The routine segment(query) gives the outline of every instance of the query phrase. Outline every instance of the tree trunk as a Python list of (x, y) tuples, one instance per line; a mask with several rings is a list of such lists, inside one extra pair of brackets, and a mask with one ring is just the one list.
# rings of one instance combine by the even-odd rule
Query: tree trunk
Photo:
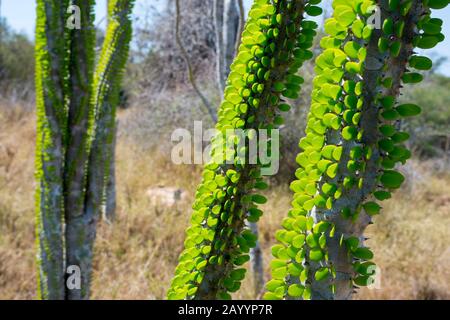
[(225, 85), (227, 79), (230, 72), (230, 66), (236, 54), (236, 43), (241, 34), (237, 34), (239, 30), (240, 16), (236, 0), (224, 0), (223, 19), (223, 29), (222, 33), (223, 41), (223, 49), (221, 50), (223, 63), (222, 78), (221, 82)]
[[(127, 58), (131, 33), (130, 15), (134, 0), (114, 0), (110, 7), (111, 20), (95, 76), (93, 71), (95, 50), (94, 0), (73, 0), (74, 12), (69, 14), (80, 14), (81, 22), (80, 28), (75, 24), (73, 30), (67, 24), (69, 1), (39, 0), (37, 4), (36, 49), (37, 137), (36, 160), (37, 195), (36, 200), (36, 230), (38, 246), (38, 294), (40, 299), (63, 299), (76, 300), (89, 298), (92, 269), (93, 246), (96, 232), (96, 226), (106, 186), (106, 179), (112, 170), (109, 162), (112, 156), (115, 126), (115, 109), (118, 103), (120, 83)], [(67, 270), (67, 283), (65, 283), (65, 270)]]
[(64, 82), (68, 74), (65, 53), (67, 49), (64, 32), (65, 28), (65, 11), (68, 5), (68, 1), (55, 0), (51, 1), (38, 0), (37, 5), (36, 44), (36, 87), (37, 121), (36, 170), (36, 222), (38, 281), (38, 298), (43, 299), (64, 299), (64, 274), (63, 223), (64, 214), (63, 205), (63, 179), (64, 145), (67, 116), (65, 110), (66, 88)]
[[(413, 51), (412, 42), (415, 32), (415, 27), (423, 11), (421, 0), (414, 0), (411, 11), (405, 17), (405, 30), (402, 39), (402, 48), (399, 55), (395, 57), (386, 53), (381, 53), (378, 47), (379, 40), (383, 35), (382, 31), (375, 29), (367, 48), (367, 57), (362, 77), (364, 84), (362, 115), (360, 122), (362, 136), (361, 143), (344, 142), (342, 155), (337, 175), (342, 178), (353, 175), (345, 165), (350, 161), (350, 151), (354, 146), (371, 147), (372, 155), (370, 159), (366, 161), (365, 171), (360, 175), (363, 182), (362, 188), (355, 187), (345, 192), (335, 203), (332, 210), (325, 211), (315, 217), (318, 221), (325, 220), (335, 225), (335, 234), (333, 238), (328, 240), (327, 245), (329, 253), (329, 260), (336, 270), (336, 279), (330, 278), (324, 281), (312, 281), (312, 299), (333, 299), (338, 300), (351, 299), (355, 291), (354, 280), (358, 275), (354, 269), (354, 259), (347, 246), (340, 243), (341, 236), (345, 239), (352, 237), (359, 239), (359, 247), (363, 249), (365, 240), (363, 232), (372, 220), (365, 210), (361, 210), (356, 221), (349, 219), (343, 219), (340, 213), (345, 208), (350, 208), (354, 213), (368, 200), (379, 185), (379, 174), (383, 169), (379, 162), (383, 159), (383, 151), (377, 146), (380, 139), (379, 127), (384, 124), (383, 121), (373, 121), (378, 118), (380, 106), (377, 98), (380, 94), (385, 97), (390, 96), (397, 98), (402, 84), (402, 78), (406, 70), (406, 64)], [(381, 1), (377, 3), (381, 9), (381, 21), (385, 21), (387, 17), (396, 18), (396, 13), (389, 11), (387, 2)], [(392, 88), (385, 88), (380, 85), (379, 79), (392, 78)], [(333, 284), (336, 288), (334, 295), (328, 287)], [(311, 268), (311, 275), (315, 270), (317, 268)]]
[[(114, 138), (116, 119), (116, 109), (118, 105), (121, 82), (126, 62), (128, 58), (129, 49), (132, 33), (131, 19), (130, 17), (134, 2), (133, 0), (109, 0), (114, 2), (109, 7), (109, 21), (104, 44), (103, 43), (102, 51), (94, 77), (92, 107), (96, 113), (96, 126), (89, 159), (84, 218), (85, 226), (84, 234), (85, 238), (84, 243), (87, 249), (85, 274), (89, 281), (92, 273), (92, 259), (94, 242), (96, 235), (96, 226), (100, 217), (107, 183), (111, 170), (114, 147)], [(87, 289), (81, 298), (88, 298), (90, 285), (87, 285)]]
[(225, 61), (224, 56), (223, 46), (224, 40), (223, 32), (224, 20), (224, 0), (213, 0), (213, 18), (215, 29), (216, 38), (215, 36), (216, 43), (215, 41), (216, 47), (216, 73), (217, 81), (219, 92), (223, 92), (225, 86), (225, 82), (223, 76), (225, 72), (224, 61)]
[(115, 167), (116, 159), (116, 151), (118, 128), (118, 121), (116, 121), (113, 134), (113, 141), (110, 146), (111, 150), (107, 151), (111, 155), (110, 164), (110, 168), (105, 189), (105, 194), (104, 217), (106, 221), (110, 223), (114, 222), (116, 214), (116, 165)]
[[(241, 28), (243, 28), (244, 22), (240, 10), (244, 10), (238, 4), (238, 0), (224, 0), (223, 19), (223, 29), (222, 33), (223, 41), (223, 48), (218, 53), (219, 59), (221, 59), (223, 64), (222, 77), (221, 83), (226, 84), (226, 82), (230, 72), (230, 67), (236, 55), (236, 50), (240, 41), (241, 32)], [(263, 264), (263, 258), (259, 242), (257, 239), (256, 247), (250, 249), (250, 259), (254, 290), (254, 294), (255, 298), (259, 296), (264, 285)], [(259, 238), (258, 224), (250, 221), (249, 226), (253, 233)]]
[(70, 266), (76, 266), (80, 268), (81, 276), (81, 289), (67, 288), (66, 298), (70, 300), (86, 297), (90, 281), (88, 272), (91, 256), (90, 249), (86, 244), (86, 231), (91, 221), (84, 216), (84, 206), (86, 178), (86, 169), (93, 126), (94, 116), (94, 111), (91, 107), (92, 79), (94, 67), (95, 33), (94, 22), (95, 18), (93, 12), (94, 0), (76, 0), (72, 3), (81, 9), (81, 29), (70, 30), (69, 85), (70, 95), (68, 125), (68, 136), (66, 148), (66, 158), (64, 170), (65, 220), (66, 227), (65, 232), (66, 254), (66, 268)]

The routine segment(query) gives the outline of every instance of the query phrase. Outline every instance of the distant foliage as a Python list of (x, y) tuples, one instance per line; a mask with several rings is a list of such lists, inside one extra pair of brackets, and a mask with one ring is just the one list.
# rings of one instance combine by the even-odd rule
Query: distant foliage
[(34, 45), (26, 35), (13, 31), (4, 19), (0, 19), (0, 95), (17, 99), (26, 99), (33, 98), (34, 88)]
[(413, 101), (423, 107), (421, 116), (405, 120), (402, 124), (402, 128), (411, 134), (410, 147), (414, 150), (416, 155), (427, 158), (432, 157), (450, 157), (450, 108), (449, 104), (450, 98), (450, 78), (441, 75), (425, 73), (424, 81), (417, 86), (412, 86), (405, 88), (401, 101)]

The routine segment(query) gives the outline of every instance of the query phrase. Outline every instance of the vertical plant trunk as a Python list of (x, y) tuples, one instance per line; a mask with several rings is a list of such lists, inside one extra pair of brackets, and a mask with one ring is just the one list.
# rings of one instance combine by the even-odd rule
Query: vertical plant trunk
[(65, 109), (66, 90), (64, 82), (68, 74), (67, 65), (65, 60), (66, 44), (64, 32), (65, 24), (65, 11), (69, 1), (53, 0), (38, 0), (37, 5), (36, 44), (36, 87), (37, 121), (36, 170), (36, 227), (38, 282), (38, 298), (43, 299), (64, 299), (64, 270), (63, 225), (64, 214), (63, 205), (63, 179), (64, 145), (67, 116)]
[(110, 168), (108, 176), (106, 178), (107, 180), (105, 188), (105, 195), (104, 216), (105, 220), (110, 223), (114, 222), (116, 215), (116, 206), (117, 208), (116, 201), (117, 197), (116, 196), (116, 165), (115, 167), (116, 159), (116, 151), (118, 128), (118, 121), (116, 121), (113, 134), (113, 141), (110, 146), (112, 150), (108, 151), (111, 156), (110, 163)]
[(69, 95), (68, 134), (66, 150), (66, 158), (64, 170), (65, 221), (66, 265), (80, 267), (81, 275), (81, 289), (67, 289), (66, 298), (70, 300), (76, 300), (88, 297), (90, 280), (88, 271), (92, 254), (86, 239), (91, 236), (86, 232), (93, 222), (84, 215), (84, 206), (87, 162), (89, 154), (89, 145), (92, 137), (94, 114), (91, 105), (91, 90), (94, 65), (95, 33), (94, 23), (95, 17), (93, 13), (95, 0), (76, 0), (72, 3), (80, 8), (81, 30), (75, 29), (69, 31), (70, 44), (69, 67)]
[[(109, 175), (106, 178), (107, 180), (105, 188), (105, 203), (104, 207), (103, 218), (109, 223), (113, 223), (115, 219), (116, 215), (117, 200), (116, 193), (116, 178), (115, 165), (116, 149), (118, 129), (118, 121), (116, 121), (114, 132), (113, 143), (109, 146), (111, 146), (111, 150), (105, 151), (111, 154)], [(106, 13), (107, 11), (106, 27), (108, 27), (109, 0), (106, 0)]]
[(237, 3), (239, 11), (239, 16), (238, 35), (237, 40), (235, 46), (235, 52), (238, 52), (239, 47), (241, 43), (241, 37), (244, 30), (245, 22), (245, 9), (244, 5), (243, 0), (237, 0)]
[[(87, 223), (85, 227), (85, 242), (88, 254), (86, 269), (86, 278), (90, 279), (92, 272), (92, 259), (94, 242), (96, 234), (96, 226), (101, 214), (101, 210), (104, 198), (105, 190), (110, 173), (114, 147), (114, 137), (116, 118), (116, 109), (118, 104), (120, 87), (125, 65), (127, 60), (132, 33), (131, 20), (130, 16), (134, 4), (134, 0), (110, 0), (109, 11), (109, 22), (102, 51), (94, 77), (92, 108), (96, 111), (96, 127), (89, 160), (84, 218)], [(87, 291), (85, 297), (90, 296)]]
[[(359, 146), (371, 149), (371, 157), (365, 162), (365, 170), (361, 172), (359, 178), (363, 182), (361, 187), (355, 186), (344, 192), (341, 197), (337, 199), (331, 210), (317, 210), (322, 212), (316, 216), (316, 221), (329, 221), (335, 226), (335, 233), (333, 237), (328, 239), (327, 244), (330, 262), (334, 267), (336, 274), (335, 280), (331, 277), (322, 281), (311, 281), (311, 299), (343, 300), (350, 299), (356, 291), (357, 285), (365, 285), (356, 280), (359, 276), (362, 282), (367, 275), (359, 275), (355, 266), (355, 257), (349, 248), (351, 244), (342, 243), (342, 239), (359, 239), (358, 248), (365, 248), (364, 244), (365, 240), (364, 233), (366, 228), (372, 221), (372, 212), (365, 210), (363, 204), (368, 200), (374, 200), (372, 195), (380, 185), (380, 174), (383, 170), (382, 161), (386, 154), (379, 146), (380, 137), (379, 127), (386, 124), (385, 120), (376, 121), (383, 106), (379, 102), (385, 97), (393, 97), (397, 100), (402, 84), (402, 78), (407, 70), (407, 63), (413, 52), (412, 42), (415, 35), (417, 23), (424, 12), (421, 0), (412, 1), (412, 8), (404, 17), (394, 10), (390, 10), (387, 1), (378, 1), (382, 22), (389, 18), (405, 23), (403, 35), (399, 39), (401, 43), (401, 49), (398, 55), (394, 56), (388, 52), (381, 52), (379, 46), (380, 38), (388, 36), (379, 29), (374, 29), (370, 40), (367, 46), (367, 56), (363, 67), (362, 76), (364, 82), (362, 95), (363, 99), (363, 105), (361, 111), (360, 130), (362, 134), (360, 143), (348, 141), (343, 141), (343, 151), (338, 168), (337, 181), (354, 174), (346, 165), (351, 159), (351, 149)], [(348, 209), (355, 213), (359, 212), (354, 219), (346, 219), (342, 217), (341, 212)], [(392, 84), (388, 89), (382, 85), (382, 79), (390, 79)], [(311, 278), (320, 267), (316, 266), (310, 269)], [(369, 275), (373, 275), (375, 270), (372, 266), (373, 270), (369, 270)], [(335, 286), (335, 292), (330, 291), (330, 286)], [(370, 284), (371, 280), (366, 284)]]
[(445, 6), (444, 2), (415, 0), (402, 2), (385, 0), (367, 1), (359, 6), (352, 2), (345, 3), (337, 0), (333, 3), (334, 14), (325, 24), (325, 31), (329, 36), (322, 38), (321, 45), (324, 50), (317, 58), (315, 70), (317, 75), (313, 82), (312, 101), (305, 137), (301, 139), (299, 145), (303, 150), (296, 159), (300, 166), (296, 173), (297, 180), (291, 184), (294, 195), (292, 203), (293, 207), (283, 222), (283, 229), (275, 233), (279, 243), (273, 247), (272, 280), (267, 283), (265, 299), (312, 299), (317, 300), (350, 299), (358, 287), (373, 284), (376, 265), (372, 262), (373, 252), (365, 246), (364, 231), (374, 216), (380, 213), (381, 207), (377, 202), (390, 198), (392, 191), (400, 187), (404, 179), (402, 174), (394, 170), (397, 163), (405, 163), (411, 155), (404, 142), (410, 137), (406, 132), (399, 131), (398, 124), (401, 118), (420, 114), (420, 107), (413, 104), (396, 105), (402, 84), (420, 82), (423, 76), (408, 69), (429, 70), (432, 64), (429, 58), (414, 55), (413, 47), (430, 48), (444, 39), (439, 33), (442, 22), (431, 18), (428, 4), (433, 8)]
[(236, 54), (236, 43), (241, 35), (237, 32), (239, 31), (239, 17), (240, 17), (237, 5), (235, 0), (224, 0), (223, 11), (223, 25), (222, 29), (223, 43), (222, 55), (221, 59), (223, 59), (223, 69), (221, 78), (221, 82), (225, 85), (227, 79), (230, 72), (230, 66), (234, 59)]
[[(222, 53), (223, 64), (224, 68), (222, 77), (222, 81), (225, 85), (230, 72), (230, 67), (236, 55), (236, 45), (239, 41), (241, 34), (240, 25), (244, 23), (241, 13), (239, 11), (244, 9), (238, 6), (237, 0), (224, 0), (223, 23), (223, 30), (222, 34), (223, 38), (223, 48), (220, 52)], [(263, 264), (263, 258), (259, 242), (257, 239), (255, 247), (250, 249), (250, 260), (254, 291), (255, 298), (259, 296), (264, 285)], [(259, 235), (257, 223), (253, 222), (249, 222), (249, 227), (258, 239)]]
[(261, 295), (264, 284), (264, 268), (262, 251), (260, 245), (259, 237), (258, 224), (254, 222), (249, 222), (249, 228), (256, 237), (256, 242), (255, 247), (250, 249), (250, 260), (252, 276), (253, 286), (253, 290), (254, 298), (257, 299)]
[(225, 71), (224, 60), (224, 45), (223, 47), (224, 39), (223, 33), (224, 19), (224, 0), (213, 0), (213, 18), (215, 29), (215, 34), (216, 56), (216, 75), (219, 92), (223, 92), (225, 86), (225, 82), (223, 76)]
[[(37, 192), (36, 197), (36, 232), (38, 247), (38, 294), (40, 299), (88, 299), (90, 294), (93, 250), (97, 224), (108, 178), (113, 167), (110, 163), (114, 148), (115, 112), (118, 103), (120, 84), (131, 40), (131, 23), (130, 16), (134, 0), (110, 0), (109, 11), (111, 17), (97, 70), (94, 76), (95, 35), (93, 11), (95, 0), (54, 1), (50, 0), (37, 0), (36, 51), (37, 134), (36, 165)], [(69, 4), (74, 5), (72, 14), (81, 19), (80, 28), (75, 24), (67, 24)], [(65, 268), (81, 272), (68, 275), (66, 287)], [(80, 282), (81, 287), (71, 286)], [(82, 279), (72, 279), (78, 276)]]

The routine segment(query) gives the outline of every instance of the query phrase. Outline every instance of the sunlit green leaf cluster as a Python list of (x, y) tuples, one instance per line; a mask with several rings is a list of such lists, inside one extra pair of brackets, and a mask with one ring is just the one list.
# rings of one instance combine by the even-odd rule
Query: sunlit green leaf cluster
[[(254, 164), (249, 164), (247, 144), (239, 144), (240, 139), (258, 139), (259, 129), (268, 129), (275, 129), (284, 122), (280, 112), (289, 110), (289, 105), (285, 103), (284, 98), (297, 99), (303, 79), (296, 74), (304, 61), (312, 57), (311, 47), (317, 23), (303, 19), (304, 12), (313, 15), (321, 14), (321, 9), (315, 6), (319, 1), (256, 0), (251, 8), (237, 56), (233, 62), (219, 113), (219, 120), (216, 127), (218, 134), (212, 141), (211, 163), (207, 164), (203, 173), (203, 179), (197, 190), (190, 227), (187, 231), (184, 250), (181, 254), (175, 276), (168, 294), (168, 299), (229, 299), (231, 293), (239, 289), (247, 271), (242, 267), (249, 259), (249, 250), (256, 245), (257, 238), (246, 226), (246, 222), (257, 222), (263, 213), (257, 206), (266, 202), (266, 198), (256, 192), (267, 187), (261, 176), (261, 170), (265, 165), (259, 160)], [(235, 133), (238, 129), (243, 130), (244, 136)]]
[[(405, 177), (395, 169), (397, 163), (404, 163), (411, 155), (404, 143), (408, 138), (408, 134), (397, 130), (397, 124), (402, 118), (418, 115), (421, 108), (414, 104), (397, 105), (396, 101), (402, 84), (421, 82), (422, 74), (408, 69), (427, 70), (431, 68), (431, 61), (425, 57), (413, 55), (413, 46), (428, 49), (444, 39), (440, 31), (442, 21), (430, 18), (426, 1), (409, 1), (334, 0), (333, 5), (334, 15), (325, 22), (325, 31), (328, 35), (321, 40), (322, 53), (316, 60), (314, 85), (310, 112), (307, 121), (306, 136), (300, 140), (299, 146), (303, 150), (296, 159), (300, 167), (295, 174), (297, 179), (290, 185), (294, 195), (291, 210), (282, 224), (283, 228), (276, 233), (276, 238), (279, 243), (272, 248), (274, 258), (271, 263), (272, 280), (267, 283), (265, 299), (295, 298), (300, 299), (335, 298), (338, 280), (342, 283), (346, 276), (349, 281), (345, 284), (351, 292), (351, 286), (366, 286), (373, 282), (374, 272), (373, 253), (364, 246), (362, 232), (373, 216), (379, 213), (381, 208), (378, 202), (391, 197), (391, 191), (400, 187)], [(344, 248), (347, 252), (345, 260), (354, 267), (348, 272), (340, 275), (335, 266), (343, 262), (338, 253)], [(375, 5), (381, 8), (381, 31), (369, 22), (375, 11)], [(335, 247), (330, 250), (330, 243)]]

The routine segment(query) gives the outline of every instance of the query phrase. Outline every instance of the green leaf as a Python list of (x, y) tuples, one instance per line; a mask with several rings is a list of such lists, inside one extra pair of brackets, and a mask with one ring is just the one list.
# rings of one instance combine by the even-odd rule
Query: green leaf
[(396, 130), (394, 126), (390, 125), (381, 125), (379, 129), (382, 134), (387, 137), (390, 137), (395, 134)]
[(438, 44), (439, 40), (439, 38), (435, 36), (431, 36), (425, 35), (420, 37), (417, 43), (417, 47), (421, 48), (422, 49), (430, 49), (434, 47)]
[(386, 110), (382, 112), (381, 115), (384, 119), (391, 121), (397, 120), (399, 116), (400, 116), (396, 110)]
[(280, 111), (286, 112), (290, 110), (291, 109), (290, 105), (283, 103), (284, 104), (281, 104), (277, 107), (281, 110)]
[(428, 70), (432, 68), (432, 60), (427, 57), (421, 56), (412, 56), (409, 61), (409, 65), (414, 68), (420, 70)]
[(392, 9), (392, 11), (397, 9), (400, 3), (400, 0), (389, 0), (389, 7), (391, 11)]
[(309, 256), (310, 260), (315, 261), (320, 261), (323, 257), (323, 255), (322, 250), (317, 248), (318, 249), (311, 249), (309, 253)]
[(250, 260), (250, 256), (248, 255), (242, 255), (234, 259), (234, 264), (240, 266), (244, 264)]
[(295, 236), (292, 241), (292, 245), (296, 248), (302, 248), (305, 242), (305, 235), (301, 234), (296, 236)]
[(345, 240), (345, 244), (349, 251), (355, 251), (358, 247), (359, 243), (359, 239), (355, 237), (350, 237), (346, 239)]
[(385, 139), (381, 139), (378, 143), (379, 146), (381, 150), (388, 152), (392, 151), (394, 147), (394, 145), (391, 139), (387, 138)]
[(377, 200), (382, 201), (391, 198), (391, 193), (386, 191), (376, 191), (374, 192), (374, 196)]
[(356, 263), (355, 268), (354, 266), (355, 271), (362, 275), (375, 275), (375, 271), (376, 267), (375, 263), (368, 261), (361, 263)]
[(390, 53), (391, 53), (393, 57), (398, 57), (400, 53), (402, 46), (402, 42), (398, 40), (391, 43), (390, 48)]
[(428, 2), (428, 6), (433, 9), (441, 9), (445, 7), (449, 4), (449, 1), (447, 0), (429, 0)]
[(279, 267), (281, 268), (273, 269), (271, 272), (272, 277), (277, 280), (284, 280), (288, 273), (286, 267)]
[(284, 297), (271, 292), (266, 292), (263, 296), (263, 300), (282, 300), (283, 298)]
[(362, 247), (355, 249), (352, 253), (352, 255), (356, 258), (365, 260), (369, 260), (373, 258), (373, 254), (372, 251), (367, 248)]
[(348, 62), (345, 64), (345, 68), (349, 73), (353, 73), (355, 74), (360, 73), (361, 69), (361, 64), (356, 62), (350, 61), (352, 62)]
[(318, 223), (314, 225), (313, 230), (314, 233), (318, 234), (326, 232), (330, 225), (330, 223), (325, 221), (319, 221)]
[(334, 148), (332, 154), (332, 158), (337, 161), (340, 161), (341, 155), (342, 157), (343, 148), (342, 146), (338, 146)]
[(270, 262), (270, 266), (272, 269), (276, 269), (282, 267), (286, 267), (287, 265), (287, 261), (283, 259), (274, 259)]
[(381, 210), (381, 206), (379, 205), (375, 202), (368, 202), (364, 204), (363, 203), (363, 207), (366, 213), (370, 216), (376, 215), (379, 214), (380, 210)]
[(369, 276), (357, 276), (357, 277), (353, 279), (353, 281), (356, 285), (361, 286), (367, 286), (373, 283), (373, 278)]
[(342, 131), (342, 135), (343, 139), (348, 140), (346, 141), (353, 140), (356, 138), (358, 131), (356, 127), (350, 126), (346, 126), (348, 127), (344, 127)]
[(402, 81), (405, 83), (418, 83), (422, 81), (423, 80), (423, 76), (421, 74), (417, 73), (405, 73), (402, 77)]
[[(288, 266), (288, 271), (290, 275), (295, 277), (300, 276), (304, 268), (299, 264), (295, 263), (290, 263)], [(294, 256), (295, 259), (297, 255), (297, 252)]]
[(267, 290), (272, 292), (279, 288), (280, 287), (284, 286), (284, 282), (280, 280), (271, 280), (266, 283), (266, 288)]
[(357, 42), (353, 41), (349, 41), (345, 44), (344, 49), (344, 51), (349, 57), (353, 59), (357, 59), (358, 57), (358, 52), (361, 47)]
[(354, 21), (356, 18), (356, 13), (350, 8), (346, 6), (337, 6), (335, 9), (335, 19), (343, 26), (347, 27), (351, 25)]
[(401, 115), (399, 116), (406, 117), (415, 116), (421, 113), (421, 109), (418, 105), (414, 104), (403, 104), (396, 107), (396, 111)]
[(305, 10), (306, 13), (310, 16), (317, 16), (321, 14), (323, 10), (320, 7), (316, 6), (307, 6)]
[(324, 267), (321, 267), (316, 271), (314, 276), (316, 281), (321, 281), (327, 279), (329, 275), (329, 271), (328, 268)]
[(326, 171), (327, 175), (332, 179), (337, 175), (338, 168), (338, 164), (336, 163), (329, 165)]
[(306, 231), (307, 227), (307, 218), (304, 216), (298, 216), (295, 221), (293, 225), (296, 231)]
[(385, 35), (389, 35), (393, 33), (393, 28), (394, 26), (393, 19), (389, 17), (384, 20), (382, 28), (383, 32)]
[(405, 141), (409, 139), (410, 135), (406, 132), (396, 132), (391, 138), (393, 142), (398, 143), (404, 142)]
[(383, 37), (380, 37), (378, 41), (378, 48), (381, 53), (382, 53), (386, 52), (389, 48), (389, 40)]
[(245, 277), (245, 273), (248, 271), (244, 269), (237, 269), (230, 272), (230, 278), (236, 281), (240, 281), (244, 279)]
[(364, 25), (363, 21), (358, 19), (354, 21), (351, 27), (353, 33), (356, 37), (361, 38), (363, 34)]
[(253, 195), (252, 196), (252, 201), (258, 204), (263, 204), (267, 202), (267, 198), (261, 195), (255, 194)]
[(404, 180), (404, 176), (400, 173), (396, 171), (390, 170), (386, 170), (382, 175), (380, 178), (380, 182), (386, 187), (391, 189), (395, 189), (400, 187)]
[(304, 289), (304, 287), (298, 284), (293, 284), (289, 286), (288, 290), (288, 294), (292, 297), (301, 297), (303, 293)]

